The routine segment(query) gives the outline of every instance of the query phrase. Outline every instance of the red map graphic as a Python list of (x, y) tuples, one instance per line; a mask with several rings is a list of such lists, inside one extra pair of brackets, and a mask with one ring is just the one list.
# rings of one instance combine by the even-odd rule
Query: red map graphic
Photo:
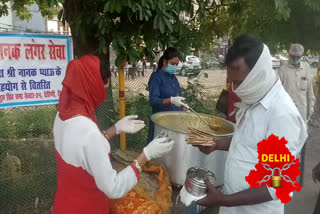
[[(258, 150), (258, 155), (259, 163), (255, 165), (255, 169), (251, 170), (249, 174), (245, 179), (249, 184), (251, 188), (258, 188), (265, 185), (271, 187), (271, 176), (268, 181), (260, 182), (264, 180), (266, 175), (271, 175), (272, 171), (265, 169), (273, 169), (277, 167), (281, 169), (289, 168), (281, 171), (282, 175), (282, 187), (274, 187), (276, 191), (276, 195), (278, 199), (280, 199), (282, 203), (288, 203), (291, 199), (289, 194), (295, 190), (299, 192), (301, 188), (300, 184), (296, 180), (297, 176), (301, 174), (300, 170), (298, 169), (299, 165), (299, 159), (294, 157), (286, 146), (287, 142), (285, 138), (280, 138), (272, 134), (267, 140), (263, 140), (257, 144)], [(274, 176), (279, 176), (279, 171), (278, 169), (274, 170)], [(281, 159), (279, 157), (287, 157)], [(266, 162), (266, 157), (269, 159)], [(267, 163), (270, 167), (266, 166)], [(290, 164), (290, 167), (287, 166)], [(278, 160), (278, 162), (275, 161)]]

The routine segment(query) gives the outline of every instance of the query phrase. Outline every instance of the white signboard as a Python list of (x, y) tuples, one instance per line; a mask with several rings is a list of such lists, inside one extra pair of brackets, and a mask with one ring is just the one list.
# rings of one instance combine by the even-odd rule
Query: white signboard
[(51, 104), (58, 103), (59, 98), (62, 88), (62, 82), (64, 78), (68, 62), (73, 58), (72, 51), (72, 44), (70, 36), (58, 35), (44, 35), (22, 34), (0, 34), (0, 108), (23, 106)]

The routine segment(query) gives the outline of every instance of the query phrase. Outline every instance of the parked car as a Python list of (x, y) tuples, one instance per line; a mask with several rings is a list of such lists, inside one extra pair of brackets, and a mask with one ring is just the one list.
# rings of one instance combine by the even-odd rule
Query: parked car
[(272, 57), (272, 67), (275, 68), (279, 68), (281, 63), (280, 64), (280, 59), (278, 59), (274, 57)]
[(178, 67), (177, 71), (176, 73), (181, 75), (183, 76), (198, 75), (201, 71), (201, 62), (199, 58), (195, 56), (193, 56), (189, 55), (191, 56), (186, 56), (186, 60), (187, 61), (183, 62), (180, 61), (177, 67)]
[(201, 69), (201, 65), (200, 60), (198, 57), (194, 56), (186, 56), (186, 60), (184, 64), (184, 65), (190, 69)]
[(302, 62), (306, 62), (309, 63), (309, 60), (307, 56), (302, 56), (301, 59)]
[(279, 54), (278, 54), (274, 56), (276, 59), (280, 60), (280, 65), (282, 65), (287, 62), (288, 62), (288, 58)]
[(288, 61), (288, 58), (287, 57), (280, 55), (282, 54), (278, 54), (274, 56), (276, 58), (280, 60), (280, 61), (284, 61), (284, 62)]
[(219, 67), (220, 68), (224, 67), (224, 64), (220, 62), (217, 58), (213, 57), (207, 57), (209, 58), (205, 58), (204, 60), (201, 60), (201, 66), (203, 69), (207, 69), (215, 67)]
[(314, 57), (310, 57), (309, 56), (308, 61), (311, 67), (316, 67), (314, 68), (318, 67), (319, 60), (319, 56), (312, 56)]
[(180, 70), (177, 71), (178, 74), (182, 76), (197, 76), (201, 71), (201, 69), (197, 67), (193, 68), (192, 69), (187, 66), (183, 65)]
[(186, 63), (179, 62), (178, 66), (177, 66), (178, 68), (176, 74), (178, 74), (182, 76), (186, 76), (197, 75), (201, 72), (201, 69), (197, 66), (193, 67), (195, 68), (190, 68), (192, 67), (185, 64)]

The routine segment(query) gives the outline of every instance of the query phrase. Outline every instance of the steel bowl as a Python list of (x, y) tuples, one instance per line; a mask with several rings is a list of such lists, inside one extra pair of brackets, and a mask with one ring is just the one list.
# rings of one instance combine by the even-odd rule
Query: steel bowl
[(200, 197), (205, 195), (207, 192), (207, 187), (205, 181), (207, 178), (214, 186), (215, 181), (215, 177), (214, 173), (213, 173), (207, 169), (203, 168), (199, 168), (191, 167), (187, 172), (186, 178), (185, 185), (186, 190), (192, 195), (196, 197)]

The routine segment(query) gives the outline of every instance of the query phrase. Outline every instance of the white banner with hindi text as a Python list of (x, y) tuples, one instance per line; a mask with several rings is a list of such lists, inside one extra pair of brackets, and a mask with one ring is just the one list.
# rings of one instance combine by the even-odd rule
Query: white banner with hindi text
[(68, 62), (73, 59), (72, 50), (72, 42), (70, 36), (58, 35), (14, 34), (8, 34), (4, 33), (0, 35), (0, 108), (35, 105), (54, 104), (58, 103), (59, 98), (62, 88), (62, 82), (64, 78)]

